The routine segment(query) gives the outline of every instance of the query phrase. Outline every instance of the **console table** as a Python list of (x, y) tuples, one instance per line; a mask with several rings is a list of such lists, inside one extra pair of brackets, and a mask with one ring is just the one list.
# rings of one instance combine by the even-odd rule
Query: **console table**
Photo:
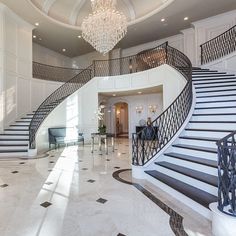
[(111, 139), (112, 150), (114, 153), (114, 134), (108, 133), (103, 134), (97, 133), (92, 133), (91, 136), (92, 141), (91, 144), (91, 153), (95, 152), (94, 151), (94, 141), (96, 137), (98, 139), (99, 149), (101, 152), (102, 150), (102, 141), (104, 141), (105, 147), (106, 155), (108, 155), (108, 139)]

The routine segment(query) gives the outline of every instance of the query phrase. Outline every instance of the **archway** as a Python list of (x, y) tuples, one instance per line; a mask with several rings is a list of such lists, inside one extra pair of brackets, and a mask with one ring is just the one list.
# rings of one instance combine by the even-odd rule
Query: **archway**
[(119, 103), (115, 103), (114, 106), (115, 111), (114, 114), (115, 130), (115, 134), (117, 138), (129, 138), (129, 117), (128, 104), (125, 102), (117, 102)]

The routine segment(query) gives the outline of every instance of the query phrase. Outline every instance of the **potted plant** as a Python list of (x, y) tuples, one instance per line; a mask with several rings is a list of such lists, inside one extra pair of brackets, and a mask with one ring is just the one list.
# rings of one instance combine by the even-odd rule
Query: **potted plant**
[(106, 125), (103, 124), (98, 127), (98, 132), (101, 134), (105, 134), (106, 132)]

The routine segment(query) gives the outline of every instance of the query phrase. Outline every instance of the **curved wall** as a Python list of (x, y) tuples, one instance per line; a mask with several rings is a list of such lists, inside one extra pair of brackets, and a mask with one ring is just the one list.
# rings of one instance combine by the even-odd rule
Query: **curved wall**
[(174, 100), (182, 90), (186, 82), (185, 78), (178, 71), (167, 65), (162, 65), (162, 66), (142, 72), (131, 74), (118, 76), (104, 77), (95, 77), (80, 89), (66, 99), (47, 117), (42, 125), (39, 129), (36, 138), (36, 148), (40, 151), (48, 148), (48, 127), (55, 127), (65, 126), (70, 127), (78, 127), (80, 131), (84, 132), (85, 139), (86, 143), (90, 141), (90, 134), (93, 132), (97, 132), (98, 124), (98, 120), (94, 113), (98, 107), (98, 94), (108, 92), (115, 93), (123, 91), (129, 91), (153, 87), (156, 86), (163, 86), (163, 110), (165, 110)]

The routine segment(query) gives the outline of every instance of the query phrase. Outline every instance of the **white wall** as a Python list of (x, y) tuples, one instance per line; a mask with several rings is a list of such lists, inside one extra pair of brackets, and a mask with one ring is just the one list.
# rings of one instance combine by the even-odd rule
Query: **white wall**
[(39, 151), (48, 148), (48, 127), (69, 126), (76, 126), (85, 133), (85, 141), (90, 142), (90, 136), (92, 132), (97, 132), (98, 124), (98, 120), (94, 113), (97, 111), (98, 105), (98, 94), (100, 93), (136, 90), (158, 86), (163, 86), (163, 109), (166, 109), (180, 93), (185, 85), (186, 81), (182, 75), (171, 67), (167, 65), (162, 65), (160, 67), (145, 71), (128, 75), (107, 77), (95, 77), (80, 89), (64, 101), (47, 117), (37, 133), (36, 140), (36, 146)]
[[(67, 67), (71, 68), (72, 66), (72, 59), (66, 56), (49, 49), (40, 45), (36, 43), (33, 43), (33, 61), (38, 62), (44, 64), (56, 66)], [(78, 68), (82, 68), (84, 67), (80, 67)]]
[(236, 24), (236, 10), (235, 10), (221, 14), (202, 20), (196, 22), (192, 22), (195, 30), (195, 53), (196, 59), (195, 59), (198, 65), (200, 65), (200, 45), (215, 37), (224, 32), (228, 29), (232, 27)]
[(104, 55), (96, 51), (93, 52), (89, 53), (88, 53), (81, 56), (76, 57), (72, 58), (72, 64), (73, 68), (86, 68), (90, 66), (93, 62), (95, 60), (108, 60), (109, 58), (109, 54), (106, 54)]
[(32, 26), (20, 18), (4, 5), (0, 3), (0, 31), (1, 29), (0, 38), (0, 80), (1, 86), (0, 91), (1, 101), (0, 108), (1, 106), (0, 123), (0, 130), (7, 126), (22, 114), (28, 112), (31, 105), (30, 102), (30, 83), (32, 76)]
[[(148, 117), (151, 117), (151, 120), (153, 120), (159, 116), (162, 113), (163, 109), (163, 94), (161, 93), (155, 93), (155, 94), (133, 95), (134, 96), (111, 97), (107, 99), (106, 98), (105, 119), (105, 123), (107, 127), (107, 131), (111, 133), (115, 133), (115, 109), (114, 105), (120, 102), (124, 102), (128, 104), (128, 110), (129, 134), (129, 138), (133, 137), (132, 136), (132, 133), (136, 132), (136, 126), (140, 126), (139, 121), (143, 118), (146, 122)], [(157, 109), (156, 113), (153, 113), (149, 111), (149, 106), (152, 105), (156, 105)], [(144, 110), (140, 113), (136, 113), (136, 107), (138, 106), (142, 106)], [(112, 112), (107, 112), (110, 111)]]

